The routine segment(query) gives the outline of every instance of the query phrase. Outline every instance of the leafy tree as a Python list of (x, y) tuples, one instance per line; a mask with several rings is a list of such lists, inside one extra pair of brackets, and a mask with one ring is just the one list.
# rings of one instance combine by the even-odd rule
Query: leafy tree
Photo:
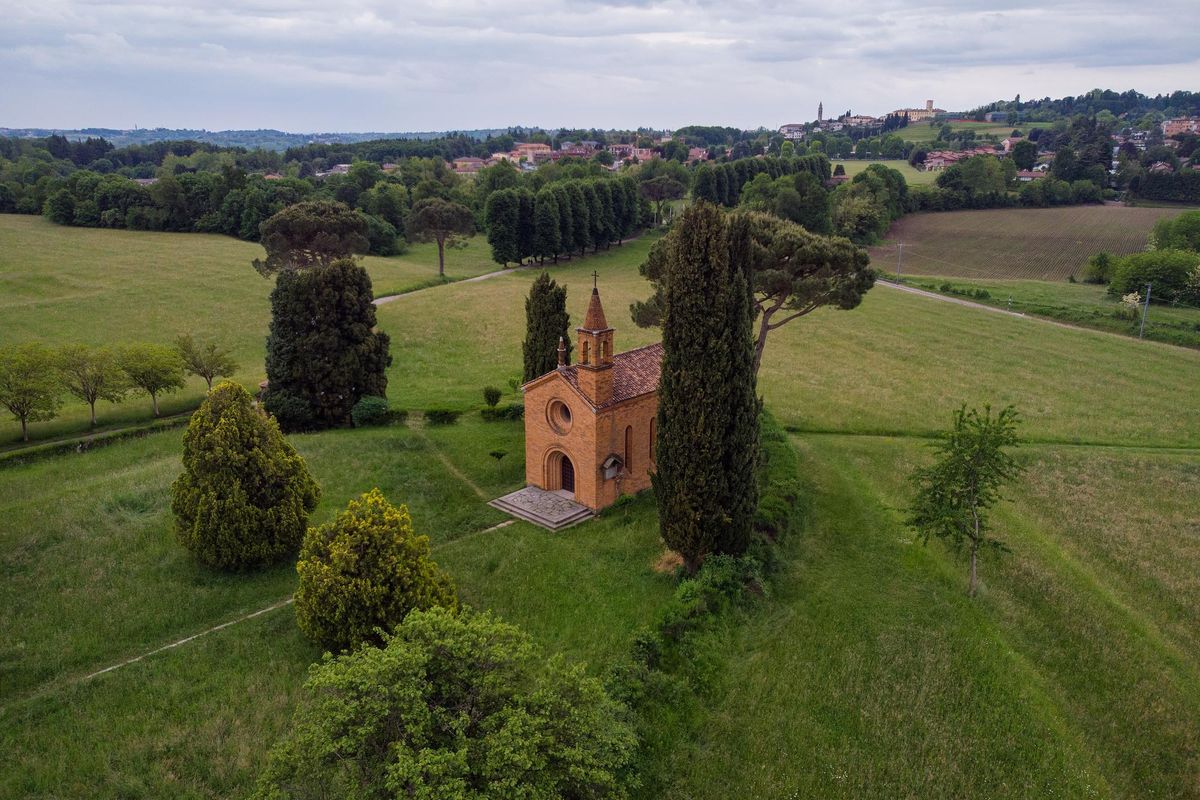
[(1019, 170), (1031, 170), (1037, 164), (1038, 148), (1036, 143), (1027, 139), (1023, 139), (1014, 144), (1011, 151), (1011, 158)]
[(214, 378), (230, 376), (239, 368), (229, 349), (222, 347), (214, 341), (196, 342), (191, 335), (180, 335), (176, 340), (176, 347), (183, 361), (184, 369), (190, 374), (198, 376), (205, 380), (208, 390), (211, 391)]
[(654, 203), (655, 213), (655, 224), (661, 224), (662, 218), (662, 209), (664, 204), (672, 200), (681, 199), (687, 190), (684, 183), (670, 176), (664, 175), (649, 180), (642, 183), (640, 189), (643, 196)]
[(123, 348), (118, 355), (118, 364), (127, 377), (130, 385), (135, 389), (144, 392), (151, 397), (154, 415), (159, 417), (158, 395), (176, 391), (184, 386), (184, 363), (177, 350), (167, 346), (151, 344), (135, 344)]
[(1186, 211), (1172, 218), (1165, 218), (1158, 221), (1155, 225), (1150, 237), (1150, 242), (1155, 249), (1164, 250), (1188, 250), (1194, 252), (1200, 252), (1200, 210)]
[(1082, 169), (1077, 156), (1073, 149), (1069, 147), (1062, 147), (1057, 151), (1051, 164), (1050, 173), (1054, 178), (1069, 182), (1082, 177)]
[(327, 265), (337, 259), (369, 251), (370, 243), (367, 238), (366, 220), (343, 203), (321, 200), (301, 202), (283, 209), (261, 224), (261, 242), (267, 252), (266, 258), (253, 260), (254, 268), (265, 277), (281, 272)]
[(444, 252), (447, 244), (454, 245), (458, 236), (470, 236), (474, 231), (474, 219), (469, 209), (460, 204), (437, 198), (430, 198), (416, 202), (409, 214), (408, 223), (409, 236), (415, 241), (434, 241), (438, 244), (439, 267), (439, 276), (444, 276)]
[(282, 272), (271, 295), (272, 315), (267, 343), (266, 370), (269, 383), (264, 403), (286, 429), (299, 429), (305, 426), (304, 406), (311, 411), (311, 423), (323, 428), (348, 424), (353, 406), (364, 396), (386, 396), (387, 381), (386, 370), (391, 362), (388, 334), (375, 331), (376, 317), (371, 281), (365, 269), (348, 257), (316, 269)]
[(56, 355), (55, 364), (63, 387), (71, 394), (89, 405), (92, 428), (96, 425), (95, 403), (100, 400), (117, 403), (122, 401), (129, 389), (128, 378), (118, 363), (117, 355), (108, 348), (94, 347), (84, 344), (69, 344), (60, 348)]
[(973, 597), (977, 590), (977, 557), (981, 547), (1005, 549), (1001, 542), (989, 536), (987, 512), (1000, 498), (1000, 489), (1019, 475), (1022, 469), (1003, 448), (1019, 445), (1016, 429), (1019, 414), (1010, 405), (993, 417), (990, 406), (986, 406), (982, 414), (975, 409), (968, 411), (965, 405), (955, 412), (953, 427), (936, 447), (941, 456), (934, 464), (916, 471), (913, 477), (916, 493), (908, 514), (908, 524), (916, 528), (927, 543), (931, 536), (947, 539), (957, 548), (965, 546), (969, 549), (970, 568), (968, 594)]
[(289, 732), (273, 750), (254, 797), (263, 800), (320, 797), (350, 797), (372, 800), (401, 797), (482, 800), (501, 798), (618, 800), (627, 796), (627, 772), (636, 753), (636, 740), (624, 706), (608, 697), (600, 681), (558, 658), (544, 658), (528, 635), (492, 615), (436, 609), (412, 612), (380, 648), (365, 648), (313, 665)]
[(694, 574), (709, 553), (739, 554), (747, 548), (757, 495), (756, 479), (758, 402), (756, 397), (753, 342), (750, 330), (753, 304), (750, 268), (752, 242), (745, 218), (727, 222), (717, 207), (700, 202), (685, 212), (672, 234), (655, 245), (653, 258), (663, 273), (663, 354), (657, 423), (656, 472), (652, 474), (663, 541), (680, 555), (688, 572)]
[(553, 192), (547, 189), (543, 189), (535, 196), (534, 225), (534, 255), (541, 260), (550, 257), (556, 260), (561, 248), (561, 237), (558, 205)]
[(299, 580), (295, 601), (298, 624), (305, 634), (328, 651), (339, 652), (356, 648), (362, 643), (381, 644), (380, 630), (390, 631), (414, 609), (426, 609), (436, 606), (457, 609), (458, 600), (451, 580), (430, 557), (429, 537), (415, 534), (407, 507), (392, 507), (377, 488), (355, 500), (329, 524), (308, 529), (297, 565)]
[(1180, 250), (1155, 250), (1131, 254), (1116, 260), (1108, 290), (1109, 294), (1119, 297), (1131, 292), (1143, 292), (1147, 283), (1151, 285), (1151, 299), (1163, 302), (1179, 301), (1188, 293), (1191, 276), (1200, 268), (1200, 253)]
[(53, 419), (61, 402), (62, 385), (55, 369), (54, 353), (40, 344), (30, 343), (0, 347), (0, 405), (7, 409), (21, 425), (22, 441), (29, 441), (28, 423)]
[(707, 164), (702, 164), (695, 170), (692, 193), (695, 201), (705, 201), (720, 205), (723, 199), (718, 196), (717, 171)]
[(308, 516), (316, 506), (321, 493), (300, 456), (283, 436), (276, 423), (257, 408), (244, 388), (227, 380), (211, 391), (193, 416), (184, 437), (183, 472), (170, 487), (178, 541), (204, 564), (225, 569), (236, 569), (271, 563), (296, 551), (304, 534)]
[[(846, 310), (857, 308), (864, 294), (874, 285), (875, 273), (870, 267), (868, 254), (845, 238), (816, 236), (795, 224), (761, 212), (737, 212), (736, 216), (745, 218), (752, 244), (747, 255), (759, 328), (754, 342), (754, 367), (758, 371), (769, 334), (785, 324), (825, 306)], [(673, 230), (651, 250), (650, 257), (640, 267), (641, 274), (650, 280), (654, 293), (645, 301), (634, 303), (630, 309), (635, 323), (642, 327), (662, 325), (665, 317), (666, 297), (672, 277), (666, 256), (676, 235)]]
[(519, 263), (521, 259), (519, 248), (520, 201), (517, 192), (511, 189), (500, 189), (490, 194), (485, 207), (485, 225), (487, 233), (487, 239), (491, 247), (493, 260), (503, 266), (514, 262)]
[[(523, 346), (524, 366), (523, 381), (527, 382), (555, 370), (558, 362), (558, 349), (560, 340), (566, 341), (569, 335), (569, 315), (566, 309), (567, 288), (556, 283), (544, 270), (532, 283), (529, 296), (525, 302), (527, 330)], [(566, 347), (566, 363), (570, 364), (571, 348)]]
[(50, 196), (45, 203), (44, 214), (47, 219), (56, 224), (63, 225), (69, 225), (73, 223), (76, 203), (74, 198), (70, 191), (64, 188), (59, 190)]

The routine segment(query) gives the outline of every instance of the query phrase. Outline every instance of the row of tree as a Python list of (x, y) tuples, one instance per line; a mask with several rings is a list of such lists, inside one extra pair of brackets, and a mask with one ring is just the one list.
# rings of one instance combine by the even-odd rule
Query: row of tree
[(743, 188), (758, 175), (765, 174), (773, 179), (788, 175), (807, 173), (811, 174), (824, 184), (831, 179), (830, 159), (822, 153), (791, 158), (779, 157), (747, 158), (720, 164), (701, 164), (695, 171), (692, 192), (695, 199), (727, 207), (738, 206)]
[(520, 263), (528, 258), (557, 260), (560, 256), (595, 251), (633, 235), (642, 223), (642, 213), (637, 182), (628, 175), (615, 178), (559, 181), (546, 185), (535, 194), (526, 188), (507, 188), (494, 191), (489, 195), (484, 215), (485, 227), (493, 258), (498, 264)]
[(189, 335), (179, 336), (174, 345), (138, 344), (114, 348), (75, 343), (53, 348), (34, 342), (0, 348), (0, 402), (21, 425), (22, 439), (27, 442), (29, 422), (47, 421), (56, 417), (65, 395), (73, 396), (89, 406), (91, 425), (96, 426), (96, 406), (97, 402), (121, 403), (132, 391), (150, 396), (154, 415), (159, 416), (158, 397), (183, 388), (186, 373), (204, 378), (210, 390), (215, 378), (232, 374), (238, 368), (228, 350), (213, 342), (198, 341)]

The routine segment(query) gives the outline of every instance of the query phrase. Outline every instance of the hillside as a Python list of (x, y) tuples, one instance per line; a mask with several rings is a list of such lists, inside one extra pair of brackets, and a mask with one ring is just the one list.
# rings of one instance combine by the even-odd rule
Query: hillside
[[(809, 495), (806, 529), (788, 541), (769, 592), (705, 639), (694, 678), (698, 699), (682, 702), (651, 750), (645, 798), (1038, 796), (1109, 798), (1200, 797), (1195, 719), (1200, 718), (1200, 589), (1193, 578), (1195, 498), (1200, 492), (1200, 436), (1192, 406), (1200, 353), (984, 312), (878, 287), (852, 312), (821, 310), (772, 334), (759, 385), (767, 408), (787, 427)], [(286, 602), (296, 580), (290, 566), (239, 575), (216, 574), (194, 564), (174, 542), (166, 490), (179, 468), (180, 431), (167, 431), (88, 452), (0, 466), (0, 604), (0, 744), (11, 766), (0, 774), (0, 797), (220, 797), (245, 795), (295, 701), (306, 667), (320, 655), (299, 635)], [(379, 306), (379, 326), (392, 337), (391, 404), (412, 411), (447, 406), (469, 411), (456, 426), (426, 427), (415, 412), (406, 425), (293, 436), (324, 491), (316, 523), (371, 486), (404, 503), (471, 605), (493, 610), (530, 631), (540, 643), (604, 675), (673, 592), (674, 577), (653, 568), (662, 553), (652, 498), (643, 496), (559, 535), (507, 519), (483, 502), (523, 483), (522, 426), (479, 420), (480, 388), (519, 375), (524, 300), (534, 271), (515, 271), (492, 279), (430, 287)], [(171, 337), (181, 323), (220, 332), (236, 344), (246, 383), (259, 378), (268, 286), (247, 266), (256, 247), (217, 237), (70, 229), (22, 219), (26, 228), (0, 227), (0, 303), (18, 336), (59, 341), (93, 335)], [(1013, 550), (984, 559), (981, 598), (965, 598), (963, 566), (941, 543), (922, 545), (902, 523), (909, 471), (929, 458), (927, 443), (962, 402), (1018, 405), (1027, 445), (1018, 454), (1028, 473), (997, 511), (997, 532)], [(619, 351), (653, 341), (658, 332), (634, 328), (622, 310), (649, 291), (636, 269), (654, 240), (649, 236), (551, 269), (568, 291), (572, 320), (581, 319), (596, 270)], [(400, 286), (433, 270), (427, 250), (369, 265), (378, 285)], [(229, 622), (234, 624), (93, 678), (89, 674)], [(463, 276), (486, 268), (457, 251)]]

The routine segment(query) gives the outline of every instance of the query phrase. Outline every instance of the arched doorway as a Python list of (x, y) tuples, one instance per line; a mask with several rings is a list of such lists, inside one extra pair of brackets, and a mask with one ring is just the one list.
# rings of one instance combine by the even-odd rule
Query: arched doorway
[(544, 487), (550, 491), (560, 490), (575, 493), (575, 471), (573, 463), (567, 455), (562, 450), (554, 450), (547, 455), (545, 466), (545, 478)]
[(569, 457), (563, 454), (560, 460), (560, 487), (562, 490), (574, 493), (575, 489), (575, 474), (573, 465)]

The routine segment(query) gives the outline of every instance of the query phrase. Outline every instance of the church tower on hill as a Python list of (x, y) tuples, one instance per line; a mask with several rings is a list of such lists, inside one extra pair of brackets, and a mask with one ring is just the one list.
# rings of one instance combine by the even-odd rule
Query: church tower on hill
[(620, 496), (649, 488), (654, 459), (654, 444), (662, 350), (661, 342), (621, 353), (614, 353), (615, 331), (607, 322), (598, 289), (594, 286), (583, 324), (577, 328), (577, 362), (569, 366), (564, 363), (565, 343), (560, 342), (558, 368), (525, 384), (526, 485), (574, 500), (594, 512), (614, 503)]

